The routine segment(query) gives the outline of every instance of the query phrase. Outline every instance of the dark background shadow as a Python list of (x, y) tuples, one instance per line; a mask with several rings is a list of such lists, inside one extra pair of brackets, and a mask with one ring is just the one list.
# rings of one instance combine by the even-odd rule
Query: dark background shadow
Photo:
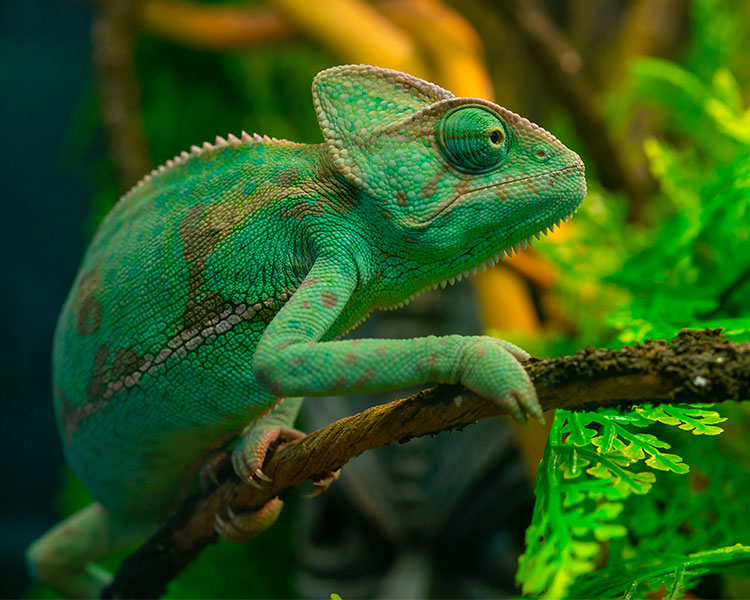
[[(92, 159), (75, 146), (73, 119), (81, 119), (83, 107), (95, 105), (85, 99), (93, 96), (90, 56), (90, 9), (82, 3), (47, 0), (3, 0), (0, 4), (0, 129), (4, 139), (0, 153), (2, 219), (0, 239), (3, 281), (0, 308), (3, 321), (0, 349), (0, 453), (4, 463), (0, 501), (0, 596), (20, 597), (27, 584), (23, 559), (24, 548), (58, 519), (54, 508), (63, 460), (53, 416), (50, 389), (50, 353), (55, 321), (85, 245), (91, 190), (87, 169)], [(104, 150), (100, 142), (93, 147)]]

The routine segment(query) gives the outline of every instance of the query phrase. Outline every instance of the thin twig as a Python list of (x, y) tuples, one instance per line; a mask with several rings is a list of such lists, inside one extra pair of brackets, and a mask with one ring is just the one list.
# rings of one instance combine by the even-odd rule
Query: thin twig
[(100, 106), (110, 154), (114, 163), (120, 192), (125, 192), (150, 170), (151, 161), (143, 127), (140, 102), (140, 88), (135, 68), (134, 33), (134, 0), (97, 0), (99, 10), (92, 29), (93, 59), (97, 70)]

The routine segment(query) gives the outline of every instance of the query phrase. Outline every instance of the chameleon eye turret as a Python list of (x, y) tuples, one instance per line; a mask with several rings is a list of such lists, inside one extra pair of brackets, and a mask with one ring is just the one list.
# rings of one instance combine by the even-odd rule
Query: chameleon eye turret
[(453, 168), (466, 173), (485, 173), (497, 168), (509, 151), (510, 141), (504, 122), (500, 117), (485, 106), (463, 105), (450, 110), (437, 123), (437, 137), (441, 154)]

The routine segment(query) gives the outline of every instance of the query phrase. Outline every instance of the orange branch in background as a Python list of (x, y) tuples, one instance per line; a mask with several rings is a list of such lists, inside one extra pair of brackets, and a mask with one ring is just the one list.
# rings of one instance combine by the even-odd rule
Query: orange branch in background
[(334, 52), (347, 62), (368, 64), (407, 72), (428, 79), (429, 74), (412, 39), (387, 19), (371, 5), (361, 0), (330, 0), (315, 3), (308, 0), (269, 0), (271, 4), (300, 31)]
[(472, 26), (457, 12), (451, 9), (439, 0), (383, 0), (375, 4), (387, 18), (411, 36), (423, 52), (430, 67), (433, 80), (460, 96), (474, 96), (491, 99), (493, 95), (492, 84), (483, 61), (481, 40)]
[(284, 17), (272, 9), (252, 7), (244, 7), (240, 5), (209, 5), (177, 0), (144, 0), (136, 4), (137, 18), (143, 29), (155, 35), (191, 46), (215, 50), (231, 50), (259, 43), (295, 37), (295, 30)]

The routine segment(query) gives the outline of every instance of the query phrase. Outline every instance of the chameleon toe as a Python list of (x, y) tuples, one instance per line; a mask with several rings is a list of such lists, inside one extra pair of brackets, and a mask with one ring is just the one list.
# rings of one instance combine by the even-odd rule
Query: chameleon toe
[(243, 543), (255, 537), (272, 525), (277, 519), (283, 507), (283, 502), (278, 498), (273, 498), (256, 511), (236, 513), (228, 505), (226, 520), (217, 513), (214, 518), (214, 528), (217, 534), (228, 541), (236, 543)]

